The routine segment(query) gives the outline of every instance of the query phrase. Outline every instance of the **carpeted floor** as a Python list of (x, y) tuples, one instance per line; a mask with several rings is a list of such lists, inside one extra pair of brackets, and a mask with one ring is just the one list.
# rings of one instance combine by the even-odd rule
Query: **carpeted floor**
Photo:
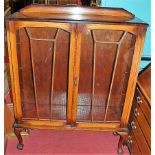
[[(12, 138), (8, 140), (7, 144), (6, 155), (91, 155), (89, 154), (96, 155), (117, 155), (117, 146), (119, 138), (119, 136), (115, 136), (110, 132), (102, 132), (82, 131), (64, 131), (44, 130), (31, 130), (29, 136), (25, 136), (23, 137), (24, 143), (24, 149), (22, 150), (17, 150), (16, 148), (17, 140), (16, 138)], [(122, 155), (129, 155), (129, 153), (127, 147), (124, 147), (124, 154)]]

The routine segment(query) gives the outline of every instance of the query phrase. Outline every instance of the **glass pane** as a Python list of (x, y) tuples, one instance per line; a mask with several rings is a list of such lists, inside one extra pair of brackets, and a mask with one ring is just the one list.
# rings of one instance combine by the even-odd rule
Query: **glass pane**
[(23, 118), (30, 119), (39, 118), (37, 119), (66, 120), (67, 91), (68, 91), (67, 85), (68, 77), (68, 65), (69, 57), (68, 59), (69, 51), (69, 42), (70, 34), (62, 29), (39, 27), (25, 27), (27, 28), (22, 28), (17, 31), (17, 42), (19, 70), (20, 85), (21, 91), (22, 106), (23, 114)]
[(78, 95), (77, 112), (77, 121), (80, 122), (84, 121), (95, 122), (119, 122), (121, 115), (124, 102), (127, 85), (130, 69), (134, 48), (135, 40), (135, 36), (129, 33), (123, 31), (101, 30), (91, 30), (86, 34), (82, 34), (82, 42), (80, 64), (80, 74)]
[(90, 113), (91, 109), (91, 105), (92, 91), (92, 79), (93, 67), (92, 69), (93, 63), (92, 61), (93, 55), (92, 51), (93, 47), (93, 41), (91, 35), (91, 34), (87, 35), (83, 35), (82, 38), (81, 52), (80, 65), (80, 69), (79, 86), (78, 95), (77, 112), (77, 121), (90, 121), (91, 117)]

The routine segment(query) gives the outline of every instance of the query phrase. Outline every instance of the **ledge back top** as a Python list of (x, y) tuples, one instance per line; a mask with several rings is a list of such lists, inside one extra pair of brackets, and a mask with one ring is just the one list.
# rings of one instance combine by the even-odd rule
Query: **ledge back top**
[(118, 8), (98, 7), (93, 7), (73, 6), (63, 6), (43, 5), (37, 5), (32, 4), (21, 9), (20, 11), (13, 14), (8, 17), (8, 20), (40, 20), (48, 21), (50, 20), (69, 21), (74, 22), (78, 21), (94, 22), (112, 22), (127, 23), (125, 22), (131, 23), (135, 23), (146, 24), (146, 23), (135, 17), (133, 14), (122, 8)]

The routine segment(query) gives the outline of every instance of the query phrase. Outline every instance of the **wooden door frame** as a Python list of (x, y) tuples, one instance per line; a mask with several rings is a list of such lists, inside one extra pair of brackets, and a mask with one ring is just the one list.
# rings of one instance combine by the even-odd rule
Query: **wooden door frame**
[[(57, 126), (55, 127), (63, 126), (67, 123), (67, 124), (71, 124), (71, 115), (72, 111), (71, 106), (72, 108), (73, 79), (74, 56), (75, 34), (75, 28), (74, 24), (68, 23), (51, 22), (23, 21), (7, 21), (7, 33), (8, 45), (9, 61), (10, 69), (11, 83), (13, 96), (14, 110), (15, 117), (16, 123), (21, 125), (25, 124), (37, 126), (41, 126), (46, 124), (48, 126)], [(19, 76), (18, 69), (17, 46), (16, 48), (16, 31), (21, 28), (23, 28), (24, 27), (41, 27), (58, 28), (62, 29), (70, 33), (69, 61), (68, 84), (68, 89), (67, 114), (66, 119), (67, 121), (65, 124), (64, 121), (51, 121), (51, 122), (44, 120), (23, 120), (22, 116), (23, 116), (22, 112), (22, 108), (20, 90)]]
[[(91, 24), (85, 24), (79, 23), (81, 24), (77, 24), (77, 34), (76, 49), (75, 59), (76, 61), (74, 65), (74, 76), (76, 79), (77, 86), (74, 88), (73, 99), (73, 105), (72, 107), (73, 111), (72, 116), (73, 124), (76, 124), (77, 127), (92, 128), (90, 127), (98, 128), (98, 127), (102, 128), (117, 129), (122, 128), (126, 128), (127, 126), (128, 121), (132, 104), (132, 102), (134, 94), (134, 90), (135, 90), (138, 73), (139, 65), (140, 65), (141, 57), (143, 46), (145, 36), (147, 25), (143, 24), (140, 26), (136, 24), (129, 25), (117, 24), (114, 25), (113, 23), (111, 24), (95, 24), (97, 23)], [(130, 73), (128, 81), (126, 95), (123, 108), (122, 110), (124, 112), (122, 113), (120, 123), (86, 123), (88, 122), (78, 123), (76, 122), (77, 112), (77, 104), (78, 92), (78, 88), (80, 73), (80, 64), (81, 36), (82, 33), (93, 29), (98, 30), (96, 29), (113, 30), (119, 30), (128, 32), (132, 34), (136, 37), (134, 53), (131, 66)]]

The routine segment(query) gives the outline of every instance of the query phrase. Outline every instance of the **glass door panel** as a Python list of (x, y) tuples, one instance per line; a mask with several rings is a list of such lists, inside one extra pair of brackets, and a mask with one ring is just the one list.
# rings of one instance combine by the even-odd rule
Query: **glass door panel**
[(62, 29), (45, 27), (24, 27), (17, 30), (16, 34), (17, 40), (17, 49), (19, 72), (20, 84), (20, 88), (22, 105), (23, 119), (35, 119), (42, 120), (40, 119), (51, 120), (66, 120), (67, 111), (68, 91), (68, 77), (69, 57), (70, 33)]
[(80, 68), (79, 86), (78, 90), (77, 113), (77, 122), (119, 122), (121, 116), (127, 85), (134, 48), (135, 40), (135, 36), (129, 33), (124, 31), (120, 31), (106, 30), (98, 29), (100, 30), (91, 30), (86, 33), (82, 33), (81, 45)]

